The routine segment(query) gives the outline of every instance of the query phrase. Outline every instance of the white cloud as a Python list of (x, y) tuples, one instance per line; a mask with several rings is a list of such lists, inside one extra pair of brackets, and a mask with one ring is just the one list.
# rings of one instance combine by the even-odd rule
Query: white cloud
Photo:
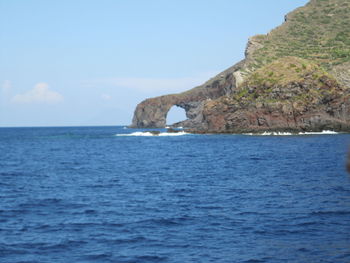
[(201, 74), (197, 76), (192, 77), (178, 78), (113, 78), (92, 80), (84, 82), (83, 85), (90, 88), (95, 87), (102, 85), (114, 86), (118, 88), (130, 89), (135, 90), (141, 92), (154, 92), (175, 93), (184, 91), (193, 88), (202, 84), (209, 79), (217, 74), (217, 72), (208, 72), (210, 73)]
[(107, 101), (111, 99), (113, 97), (111, 95), (107, 94), (101, 94), (101, 97), (102, 99)]
[(48, 84), (46, 83), (37, 83), (34, 87), (34, 88), (24, 93), (15, 95), (12, 99), (12, 102), (17, 103), (21, 103), (25, 104), (32, 103), (38, 103), (55, 104), (60, 102), (63, 101), (63, 96), (59, 93), (55, 91), (50, 90)]

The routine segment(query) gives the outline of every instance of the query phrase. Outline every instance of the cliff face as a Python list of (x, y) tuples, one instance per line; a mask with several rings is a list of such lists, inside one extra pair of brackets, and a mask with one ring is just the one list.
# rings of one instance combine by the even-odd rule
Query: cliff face
[(169, 95), (146, 100), (139, 104), (136, 109), (131, 127), (165, 127), (167, 111), (175, 104), (185, 109), (188, 119), (180, 124), (197, 132), (247, 132), (275, 130), (282, 130), (309, 131), (328, 129), (346, 131), (350, 131), (350, 101), (349, 97), (350, 85), (350, 2), (346, 0), (312, 0), (305, 6), (297, 9), (286, 16), (286, 22), (266, 35), (257, 35), (249, 39), (245, 53), (245, 59), (221, 73), (201, 86), (180, 94)]

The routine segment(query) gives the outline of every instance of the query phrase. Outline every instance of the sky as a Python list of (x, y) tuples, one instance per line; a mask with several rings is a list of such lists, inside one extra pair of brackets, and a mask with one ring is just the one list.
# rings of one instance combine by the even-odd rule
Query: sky
[[(284, 15), (294, 9), (307, 3), (306, 0), (130, 0), (0, 0), (0, 127), (51, 126), (124, 125), (130, 124), (136, 104), (147, 98), (181, 92), (199, 85), (242, 59), (248, 38), (256, 34), (265, 34), (284, 21)], [(184, 112), (173, 110), (169, 114), (169, 122), (184, 119)]]

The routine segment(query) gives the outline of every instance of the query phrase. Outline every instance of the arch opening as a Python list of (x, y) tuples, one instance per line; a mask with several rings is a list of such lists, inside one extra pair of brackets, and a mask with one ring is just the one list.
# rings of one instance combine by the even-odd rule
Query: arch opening
[(171, 107), (167, 114), (166, 119), (166, 123), (167, 125), (171, 125), (187, 119), (186, 113), (184, 109), (178, 106), (175, 105)]

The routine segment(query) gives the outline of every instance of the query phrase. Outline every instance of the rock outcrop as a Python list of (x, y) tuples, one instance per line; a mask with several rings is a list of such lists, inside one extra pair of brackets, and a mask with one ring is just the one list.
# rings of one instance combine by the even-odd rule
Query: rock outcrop
[(305, 6), (297, 9), (287, 15), (284, 23), (266, 35), (257, 35), (250, 38), (245, 51), (245, 59), (198, 87), (183, 93), (163, 96), (145, 100), (137, 106), (131, 127), (148, 128), (158, 128), (165, 127), (167, 114), (171, 107), (175, 105), (185, 109), (188, 120), (177, 124), (191, 129), (195, 132), (248, 132), (271, 131), (319, 131), (327, 129), (338, 131), (350, 131), (350, 2), (346, 0), (312, 0)]
[(241, 133), (246, 132), (281, 131), (320, 131), (325, 130), (350, 131), (350, 91), (318, 66), (305, 60), (293, 57), (284, 57), (260, 69), (250, 76), (231, 96), (227, 96), (205, 103), (203, 110), (203, 120), (200, 126), (195, 127), (194, 131), (199, 132)]

